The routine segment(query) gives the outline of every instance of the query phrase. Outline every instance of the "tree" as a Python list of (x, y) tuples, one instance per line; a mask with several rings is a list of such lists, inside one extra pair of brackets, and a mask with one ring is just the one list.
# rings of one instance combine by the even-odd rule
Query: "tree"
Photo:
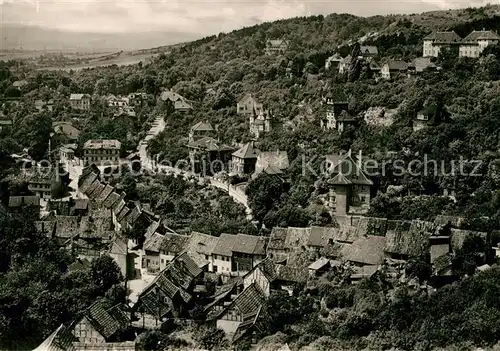
[(195, 330), (193, 337), (203, 348), (210, 350), (219, 350), (224, 349), (227, 345), (225, 334), (223, 330), (213, 327), (205, 326), (201, 326)]
[(13, 86), (10, 86), (6, 88), (4, 92), (4, 96), (8, 98), (18, 98), (22, 95), (20, 90)]
[(249, 205), (255, 218), (262, 223), (268, 212), (278, 209), (283, 201), (288, 187), (280, 178), (273, 175), (269, 175), (265, 173), (261, 173), (255, 180), (251, 181), (246, 189), (246, 193), (248, 197)]
[(108, 255), (104, 255), (92, 261), (91, 267), (91, 271), (93, 282), (97, 286), (99, 291), (103, 294), (116, 284), (120, 283), (123, 279), (120, 269), (115, 261)]

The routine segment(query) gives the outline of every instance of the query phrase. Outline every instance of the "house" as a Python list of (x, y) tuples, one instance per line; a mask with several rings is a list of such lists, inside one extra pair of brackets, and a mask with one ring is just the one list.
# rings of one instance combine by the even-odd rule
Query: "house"
[(184, 100), (178, 100), (174, 102), (174, 107), (175, 111), (177, 111), (181, 113), (186, 113), (192, 110), (192, 106)]
[(6, 136), (11, 134), (12, 130), (13, 123), (11, 119), (8, 119), (4, 117), (0, 118), (0, 136)]
[(71, 141), (77, 141), (80, 135), (80, 130), (79, 130), (73, 126), (71, 122), (58, 121), (52, 123), (53, 129), (55, 133), (62, 136), (66, 141), (66, 142)]
[(436, 31), (423, 38), (423, 57), (438, 57), (440, 50), (445, 47), (460, 47), (462, 39), (459, 35), (453, 31), (445, 32)]
[(75, 149), (71, 148), (71, 147), (66, 146), (71, 144), (67, 144), (62, 146), (59, 148), (59, 160), (63, 163), (70, 161), (73, 161), (75, 158)]
[(115, 108), (115, 113), (114, 111), (113, 117), (117, 118), (118, 117), (130, 117), (134, 118), (136, 117), (136, 113), (134, 109), (135, 108), (130, 106), (126, 106), (124, 107), (119, 107)]
[(337, 117), (333, 117), (335, 120), (336, 126), (335, 128), (341, 133), (344, 131), (347, 126), (353, 125), (357, 124), (357, 120), (355, 117), (351, 116), (347, 110), (342, 110), (342, 111)]
[(342, 57), (337, 53), (327, 58), (325, 64), (325, 70), (329, 70), (330, 68), (334, 69), (338, 69), (339, 65), (342, 60)]
[(390, 59), (382, 65), (381, 72), (381, 77), (384, 79), (389, 79), (393, 78), (398, 75), (396, 74), (404, 73), (407, 71), (408, 67), (407, 63), (401, 60), (396, 60)]
[(30, 174), (28, 174), (28, 189), (33, 193), (37, 195), (42, 199), (50, 199), (52, 195), (51, 188), (53, 182), (57, 182), (57, 180), (54, 172), (49, 169), (37, 168)]
[(195, 287), (203, 276), (203, 271), (191, 255), (184, 252), (176, 256), (154, 279), (150, 284), (145, 287), (138, 297), (137, 303), (133, 307), (133, 311), (140, 313), (142, 316), (142, 324), (146, 322), (146, 317), (155, 324), (161, 323), (165, 318), (170, 316), (176, 318), (184, 316), (191, 304)]
[(233, 253), (232, 251), (232, 247), (237, 239), (237, 236), (232, 234), (221, 234), (212, 250), (213, 264), (212, 263), (213, 272), (226, 276), (230, 276), (232, 271), (232, 257)]
[(306, 251), (310, 233), (310, 228), (297, 228), (291, 227), (285, 228), (273, 227), (269, 238), (269, 242), (267, 246), (267, 255), (273, 259), (277, 263), (286, 262), (292, 253)]
[(313, 263), (312, 264), (308, 266), (309, 271), (309, 275), (310, 277), (319, 276), (325, 273), (330, 267), (330, 260), (327, 258), (321, 257)]
[(41, 111), (46, 110), (51, 112), (53, 111), (54, 101), (51, 99), (47, 101), (46, 101), (39, 99), (37, 100), (35, 100), (34, 105), (38, 112), (43, 112)]
[(500, 41), (500, 36), (496, 33), (492, 31), (487, 31), (483, 29), (482, 31), (473, 31), (466, 37), (461, 41), (459, 52), (459, 57), (479, 57), (480, 55), (487, 46), (492, 45), (498, 44)]
[(418, 74), (424, 72), (437, 70), (437, 66), (432, 62), (431, 61), (430, 57), (418, 57), (420, 58), (415, 58), (408, 66), (408, 72), (410, 75), (413, 74)]
[(28, 207), (32, 209), (39, 214), (40, 210), (40, 197), (37, 195), (27, 195), (29, 196), (23, 195), (25, 196), (11, 196), (9, 197), (8, 208), (10, 211), (17, 211), (22, 209)]
[(237, 104), (237, 113), (240, 114), (251, 115), (255, 116), (260, 114), (261, 111), (263, 111), (263, 104), (258, 101), (252, 94), (246, 94)]
[(92, 139), (85, 142), (83, 149), (84, 166), (87, 166), (93, 164), (100, 166), (101, 165), (118, 165), (120, 160), (120, 154), (121, 144), (118, 140), (96, 139)]
[(288, 156), (286, 151), (281, 151), (279, 150), (277, 151), (259, 152), (257, 158), (255, 166), (255, 171), (252, 176), (252, 179), (256, 177), (261, 173), (280, 175), (289, 168), (289, 161)]
[(275, 288), (275, 284), (278, 279), (278, 272), (276, 264), (269, 258), (266, 258), (251, 269), (243, 278), (243, 285), (244, 289), (248, 288), (250, 285), (255, 284), (264, 295), (267, 299), (269, 297), (272, 289)]
[(289, 41), (287, 40), (282, 39), (278, 39), (276, 40), (267, 40), (266, 43), (265, 54), (268, 55), (283, 55), (287, 50), (289, 45)]
[(195, 253), (199, 255), (205, 259), (208, 263), (208, 272), (214, 272), (214, 262), (213, 251), (218, 242), (219, 238), (214, 236), (196, 232), (192, 232), (190, 236), (186, 246), (186, 251), (189, 253)]
[(254, 172), (256, 168), (256, 164), (259, 152), (259, 150), (255, 148), (253, 140), (246, 144), (232, 154), (231, 166), (232, 172), (241, 175), (246, 174), (250, 175)]
[(338, 216), (343, 216), (349, 213), (362, 213), (367, 211), (370, 206), (371, 193), (373, 184), (365, 170), (362, 169), (361, 162), (349, 152), (345, 155), (332, 155), (326, 159), (331, 165), (329, 178), (327, 182), (330, 189), (329, 196), (329, 205), (335, 212)]
[(426, 127), (431, 123), (433, 118), (436, 113), (436, 111), (437, 107), (434, 105), (430, 105), (425, 107), (419, 111), (418, 112), (413, 120), (413, 130), (414, 132), (422, 129)]
[(235, 151), (232, 147), (222, 143), (211, 137), (205, 137), (188, 143), (187, 147), (189, 151), (189, 158), (191, 163), (192, 171), (196, 173), (210, 174), (214, 174), (229, 168), (229, 164), (231, 160), (231, 154)]
[(117, 96), (111, 95), (107, 97), (107, 101), (108, 107), (112, 108), (125, 107), (129, 106), (129, 98), (127, 97)]
[(353, 56), (349, 55), (339, 61), (338, 68), (338, 73), (341, 75), (346, 74), (348, 71), (352, 58), (352, 57)]
[(98, 300), (82, 313), (82, 316), (72, 324), (71, 331), (74, 337), (81, 343), (102, 343), (120, 340), (120, 335), (127, 331), (130, 325), (130, 319), (124, 311), (123, 312), (124, 307), (117, 305), (109, 309), (105, 308), (102, 301)]
[(384, 248), (386, 245), (386, 238), (382, 236), (378, 236), (368, 235), (368, 236), (359, 238), (349, 245), (345, 245), (342, 250), (342, 259), (358, 267), (369, 266), (380, 266), (384, 261), (385, 256), (384, 252)]
[(163, 270), (173, 259), (175, 257), (184, 251), (185, 251), (191, 238), (190, 236), (173, 233), (166, 233), (162, 235), (163, 237), (161, 243), (159, 247), (159, 255), (160, 263), (159, 261), (160, 270)]
[[(386, 257), (398, 260), (405, 260), (426, 255), (429, 253), (430, 238), (436, 230), (436, 225), (430, 222), (420, 221), (395, 221), (387, 220), (386, 243), (384, 250)], [(437, 246), (432, 250), (436, 252), (442, 250)], [(435, 241), (434, 245), (439, 244), (439, 241)], [(432, 257), (436, 256), (433, 252)]]
[(381, 68), (379, 64), (375, 59), (371, 57), (367, 57), (366, 60), (368, 63), (368, 67), (372, 74), (373, 75), (374, 75), (377, 79), (381, 72)]
[(238, 234), (231, 248), (232, 254), (232, 272), (234, 272), (238, 275), (244, 274), (251, 270), (254, 266), (263, 260), (266, 256), (266, 248), (267, 240), (265, 237), (242, 234)]
[(116, 237), (113, 241), (110, 248), (109, 252), (109, 256), (112, 257), (119, 267), (123, 277), (126, 279), (134, 278), (134, 264), (133, 259), (129, 252), (126, 240), (122, 239), (123, 238)]
[(146, 93), (133, 93), (128, 95), (129, 105), (135, 107), (144, 105), (147, 102), (148, 96)]
[(91, 96), (88, 94), (71, 94), (70, 97), (69, 102), (72, 109), (77, 110), (81, 110), (85, 111), (90, 109), (91, 105)]
[(268, 133), (272, 130), (273, 126), (273, 119), (270, 112), (261, 110), (257, 115), (251, 114), (249, 116), (249, 128), (250, 134), (254, 136), (256, 139), (260, 138), (263, 134)]
[(379, 54), (378, 49), (376, 46), (360, 46), (360, 55), (363, 57), (373, 57), (378, 55)]
[(326, 119), (321, 121), (321, 127), (324, 129), (336, 129), (338, 125), (337, 122), (337, 118), (342, 113), (340, 112), (348, 110), (348, 106), (347, 97), (340, 91), (335, 98), (331, 97), (327, 97), (324, 101), (326, 113)]
[(229, 341), (233, 343), (245, 336), (251, 337), (252, 342), (256, 343), (259, 335), (267, 330), (266, 325), (261, 322), (266, 317), (265, 297), (256, 284), (252, 284), (240, 293), (226, 309), (221, 312), (217, 318), (216, 327), (224, 331)]
[(214, 137), (215, 132), (211, 124), (207, 122), (199, 122), (192, 127), (191, 127), (189, 135), (189, 141), (192, 142), (204, 137)]
[(192, 108), (187, 102), (185, 98), (172, 90), (165, 90), (161, 93), (160, 98), (162, 101), (170, 103), (173, 106), (174, 110), (183, 113), (189, 112)]

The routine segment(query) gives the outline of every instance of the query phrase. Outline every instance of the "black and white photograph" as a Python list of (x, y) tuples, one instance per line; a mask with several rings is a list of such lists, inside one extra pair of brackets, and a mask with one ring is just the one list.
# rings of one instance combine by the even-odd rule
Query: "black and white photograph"
[(76, 0), (0, 0), (0, 351), (500, 351), (500, 0)]

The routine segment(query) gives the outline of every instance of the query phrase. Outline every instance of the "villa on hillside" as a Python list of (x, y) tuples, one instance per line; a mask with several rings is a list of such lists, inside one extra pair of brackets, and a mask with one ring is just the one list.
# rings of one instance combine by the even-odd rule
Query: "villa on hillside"
[(246, 94), (237, 104), (237, 113), (239, 114), (252, 115), (258, 115), (263, 109), (263, 104), (258, 101), (253, 95), (254, 94)]
[(288, 48), (289, 44), (289, 40), (279, 39), (277, 40), (267, 40), (266, 43), (265, 54), (268, 55), (281, 55), (285, 53)]
[(399, 74), (406, 73), (408, 68), (408, 64), (405, 61), (401, 60), (396, 60), (390, 59), (385, 62), (381, 69), (381, 77), (384, 79), (389, 79), (393, 78)]
[(192, 127), (191, 127), (189, 135), (189, 141), (192, 142), (204, 137), (211, 137), (215, 136), (215, 132), (211, 124), (207, 122), (199, 122)]
[(449, 47), (458, 49), (460, 57), (479, 57), (482, 52), (487, 46), (497, 44), (500, 42), (500, 37), (497, 33), (483, 29), (482, 31), (473, 31), (466, 37), (462, 39), (460, 36), (453, 31), (443, 32), (434, 32), (430, 34), (423, 39), (423, 57), (438, 57), (439, 54), (442, 48)]
[(257, 160), (259, 152), (254, 146), (254, 142), (252, 141), (243, 146), (232, 154), (232, 172), (241, 175), (247, 174), (248, 175), (252, 174), (255, 170)]
[(91, 96), (88, 94), (71, 94), (69, 101), (71, 108), (75, 110), (81, 110), (85, 111), (90, 109), (91, 105)]
[(249, 124), (250, 134), (254, 136), (256, 139), (260, 138), (263, 134), (271, 132), (273, 127), (272, 123), (273, 121), (270, 111), (261, 111), (256, 117), (253, 113), (249, 115)]
[(338, 129), (338, 123), (337, 118), (341, 115), (342, 111), (348, 111), (348, 105), (347, 98), (343, 92), (338, 92), (337, 96), (333, 97), (330, 93), (326, 98), (322, 99), (325, 106), (326, 112), (326, 117), (320, 121), (321, 127), (324, 129)]

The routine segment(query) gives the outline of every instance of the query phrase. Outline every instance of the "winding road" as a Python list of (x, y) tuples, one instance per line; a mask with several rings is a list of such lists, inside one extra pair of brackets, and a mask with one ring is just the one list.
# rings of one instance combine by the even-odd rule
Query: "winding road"
[(139, 144), (138, 151), (141, 163), (146, 170), (181, 175), (187, 178), (193, 177), (199, 179), (200, 183), (207, 179), (212, 186), (216, 187), (226, 192), (237, 202), (243, 205), (245, 208), (247, 216), (250, 220), (252, 217), (251, 210), (248, 204), (248, 198), (242, 189), (217, 180), (212, 177), (206, 177), (204, 178), (190, 171), (184, 171), (178, 168), (162, 165), (157, 165), (155, 161), (150, 158), (147, 151), (148, 142), (165, 129), (166, 124), (162, 116), (155, 119), (151, 128), (144, 139)]

